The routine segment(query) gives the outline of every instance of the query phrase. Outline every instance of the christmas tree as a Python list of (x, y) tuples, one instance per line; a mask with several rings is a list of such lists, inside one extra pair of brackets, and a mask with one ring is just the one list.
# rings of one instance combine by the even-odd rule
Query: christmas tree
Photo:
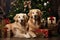
[(36, 0), (34, 1), (32, 0), (31, 4), (32, 3), (31, 5), (33, 10), (33, 8), (35, 8), (40, 9), (43, 13), (42, 17), (46, 19), (46, 18), (51, 15), (49, 13), (51, 12), (51, 8), (52, 4), (51, 5), (51, 0)]
[(43, 13), (42, 18), (46, 19), (49, 15), (50, 17), (51, 9), (51, 5), (52, 7), (51, 0), (16, 0), (12, 2), (11, 3), (10, 9), (12, 10), (9, 10), (9, 15), (8, 16), (11, 20), (12, 22), (12, 18), (13, 18), (15, 14), (19, 13), (23, 13), (22, 12), (27, 14), (28, 13), (30, 9), (40, 9)]

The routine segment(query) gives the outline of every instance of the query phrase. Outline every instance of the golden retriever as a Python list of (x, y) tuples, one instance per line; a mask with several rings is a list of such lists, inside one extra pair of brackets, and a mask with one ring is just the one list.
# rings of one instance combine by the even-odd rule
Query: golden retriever
[(8, 25), (4, 26), (8, 28), (8, 31), (12, 30), (14, 34), (14, 37), (26, 38), (30, 38), (30, 36), (27, 32), (27, 26), (28, 28), (27, 23), (28, 19), (27, 21), (28, 18), (26, 14), (24, 13), (18, 13), (20, 14), (16, 14), (14, 18), (15, 22), (10, 24), (6, 24)]
[(31, 36), (32, 37), (36, 37), (36, 34), (34, 32), (35, 30), (40, 28), (41, 20), (42, 12), (38, 9), (31, 9), (28, 14), (29, 18), (28, 22), (29, 28), (29, 33)]

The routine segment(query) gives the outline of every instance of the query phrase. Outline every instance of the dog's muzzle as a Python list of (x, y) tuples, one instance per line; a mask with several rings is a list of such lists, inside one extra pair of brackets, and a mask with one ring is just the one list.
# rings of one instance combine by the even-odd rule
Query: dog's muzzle
[(19, 23), (24, 24), (24, 20), (20, 20), (22, 21)]
[(38, 20), (39, 16), (37, 15), (35, 15), (34, 18), (36, 20)]
[(21, 20), (22, 23), (24, 20)]
[(24, 22), (24, 20), (21, 20), (21, 22)]

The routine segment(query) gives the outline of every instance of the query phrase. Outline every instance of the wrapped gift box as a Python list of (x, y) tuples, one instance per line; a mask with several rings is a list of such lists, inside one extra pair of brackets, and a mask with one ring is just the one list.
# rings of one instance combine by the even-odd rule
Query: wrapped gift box
[(38, 29), (34, 32), (38, 35), (42, 35), (41, 34), (45, 37), (48, 37), (48, 29)]
[(50, 24), (56, 24), (56, 17), (52, 16), (51, 16), (47, 18), (47, 23)]

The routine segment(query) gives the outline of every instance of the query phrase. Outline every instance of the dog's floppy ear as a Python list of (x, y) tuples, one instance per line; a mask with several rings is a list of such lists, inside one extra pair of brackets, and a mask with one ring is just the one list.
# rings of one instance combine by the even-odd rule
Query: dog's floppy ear
[(28, 14), (29, 18), (30, 17), (32, 13), (31, 9)]
[(38, 9), (37, 11), (39, 16), (41, 17), (43, 13), (42, 12), (42, 11)]
[(18, 14), (16, 14), (13, 19), (16, 21), (17, 21)]
[(25, 22), (28, 22), (28, 16), (25, 14), (24, 13)]

